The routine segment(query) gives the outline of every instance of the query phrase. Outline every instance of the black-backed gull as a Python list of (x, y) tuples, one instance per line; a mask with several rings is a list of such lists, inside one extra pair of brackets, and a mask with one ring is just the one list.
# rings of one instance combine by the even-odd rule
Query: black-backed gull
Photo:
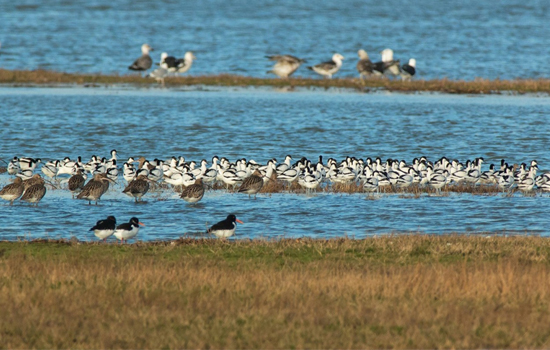
[(308, 69), (312, 70), (321, 75), (331, 79), (333, 74), (334, 74), (339, 70), (342, 65), (342, 61), (344, 57), (338, 53), (336, 53), (332, 56), (332, 60), (318, 64), (314, 66), (308, 67)]

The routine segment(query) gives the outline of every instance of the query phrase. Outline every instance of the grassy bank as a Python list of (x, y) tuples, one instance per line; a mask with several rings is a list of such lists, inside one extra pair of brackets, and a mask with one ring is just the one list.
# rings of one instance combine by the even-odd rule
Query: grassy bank
[[(222, 86), (255, 87), (267, 86), (276, 87), (288, 87), (345, 88), (361, 90), (378, 89), (383, 89), (391, 91), (410, 92), (421, 91), (466, 94), (487, 94), (505, 92), (503, 91), (521, 94), (526, 93), (550, 93), (550, 79), (500, 80), (493, 80), (477, 79), (473, 81), (454, 81), (446, 79), (422, 80), (414, 80), (410, 82), (403, 82), (398, 80), (378, 79), (373, 79), (362, 81), (357, 78), (326, 79), (294, 78), (287, 80), (275, 78), (258, 78), (225, 74), (220, 75), (171, 77), (166, 79), (167, 86), (203, 85), (208, 86)], [(0, 84), (42, 84), (46, 85), (67, 84), (92, 85), (102, 85), (125, 84), (158, 86), (154, 79), (133, 75), (74, 74), (42, 70), (26, 71), (16, 71), (0, 69)]]
[(225, 242), (218, 240), (182, 240), (166, 243), (137, 244), (125, 246), (69, 242), (0, 242), (0, 336), (3, 348), (388, 348), (548, 348), (550, 341), (550, 240), (534, 237), (395, 236), (360, 240), (302, 240)]

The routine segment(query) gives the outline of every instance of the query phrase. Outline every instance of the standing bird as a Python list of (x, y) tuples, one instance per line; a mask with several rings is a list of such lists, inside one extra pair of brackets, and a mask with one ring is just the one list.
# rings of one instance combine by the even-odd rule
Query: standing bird
[(10, 205), (13, 205), (13, 202), (23, 194), (24, 190), (23, 180), (21, 179), (22, 178), (16, 177), (13, 183), (7, 185), (0, 190), (0, 198), (1, 198), (5, 200), (10, 201)]
[(9, 175), (14, 175), (18, 173), (21, 169), (19, 163), (19, 159), (18, 157), (14, 157), (8, 164), (7, 171)]
[(312, 70), (321, 75), (331, 79), (333, 74), (334, 74), (339, 70), (342, 65), (343, 56), (337, 53), (332, 56), (332, 60), (318, 64), (314, 66), (308, 67), (308, 69)]
[(81, 192), (77, 197), (77, 199), (81, 199), (88, 200), (91, 206), (91, 201), (95, 201), (97, 205), (102, 195), (107, 192), (109, 186), (109, 182), (113, 181), (106, 177), (106, 175), (101, 173), (96, 173), (92, 179), (84, 186)]
[(236, 216), (232, 214), (229, 214), (226, 219), (215, 224), (208, 229), (207, 233), (213, 233), (216, 237), (221, 238), (226, 238), (230, 237), (235, 233), (236, 227), (236, 222), (243, 224), (243, 222), (236, 218)]
[(138, 177), (130, 182), (123, 191), (127, 196), (134, 197), (136, 203), (141, 200), (141, 197), (147, 193), (149, 189), (149, 180), (146, 175), (139, 175)]
[(416, 71), (416, 60), (413, 58), (411, 58), (408, 63), (409, 64), (404, 64), (401, 68), (400, 73), (402, 80), (405, 81), (405, 80), (410, 81), (413, 76), (415, 75)]
[(139, 230), (139, 225), (146, 226), (140, 222), (138, 218), (132, 217), (128, 223), (124, 223), (117, 226), (114, 232), (115, 237), (120, 240), (122, 244), (126, 240), (133, 238), (138, 234)]
[(39, 184), (43, 185), (45, 184), (45, 180), (38, 174), (34, 174), (31, 178), (28, 179), (23, 181), (23, 185), (25, 190), (36, 184)]
[(43, 198), (46, 192), (46, 188), (43, 183), (37, 183), (27, 188), (24, 193), (20, 200), (25, 201), (29, 203), (34, 204), (38, 207), (38, 202)]
[(83, 174), (81, 170), (79, 169), (78, 168), (76, 174), (70, 177), (68, 181), (68, 187), (72, 194), (74, 199), (74, 197), (75, 192), (81, 191), (83, 189), (87, 176)]
[(276, 61), (275, 65), (274, 65), (272, 70), (271, 70), (266, 73), (272, 73), (282, 78), (287, 79), (299, 68), (301, 64), (306, 61), (290, 55), (275, 55), (273, 56), (266, 56), (269, 60)]
[(186, 52), (183, 59), (180, 59), (176, 61), (177, 65), (177, 68), (176, 73), (182, 74), (187, 72), (191, 67), (193, 62), (196, 58), (197, 57), (193, 54), (194, 53), (190, 51)]
[(202, 178), (198, 178), (195, 182), (195, 183), (189, 186), (184, 188), (180, 197), (182, 199), (190, 203), (195, 203), (199, 201), (203, 198), (204, 192), (204, 187), (203, 183)]
[(101, 220), (97, 221), (96, 225), (89, 230), (90, 231), (94, 231), (94, 235), (100, 239), (104, 241), (114, 233), (116, 226), (116, 218), (113, 216), (108, 216), (105, 220)]
[(154, 78), (157, 82), (161, 83), (162, 87), (165, 87), (165, 79), (169, 74), (169, 72), (175, 72), (175, 57), (168, 57), (168, 55), (165, 51), (161, 55), (160, 63), (157, 63), (160, 67), (154, 70), (146, 76), (149, 77)]
[(168, 56), (167, 52), (162, 52), (161, 55), (160, 63), (158, 63), (159, 67), (164, 69), (170, 72), (175, 72), (176, 70), (176, 63), (177, 59), (173, 56)]
[(143, 71), (147, 70), (151, 67), (153, 62), (149, 54), (149, 52), (154, 50), (148, 44), (144, 44), (141, 46), (142, 56), (137, 59), (132, 65), (128, 67), (128, 69), (138, 71)]
[(383, 74), (386, 74), (386, 72), (389, 72), (395, 76), (399, 75), (399, 60), (394, 60), (393, 57), (393, 50), (391, 49), (385, 49), (380, 52), (382, 56)]
[(162, 87), (165, 87), (165, 79), (168, 75), (168, 70), (167, 70), (163, 68), (157, 68), (149, 74), (146, 76), (149, 77), (154, 78), (157, 82), (161, 84)]
[(238, 190), (239, 193), (244, 193), (248, 194), (250, 199), (250, 195), (254, 194), (256, 199), (256, 195), (262, 188), (264, 184), (262, 175), (257, 168), (252, 175), (244, 179), (241, 185)]
[(359, 73), (361, 79), (368, 77), (374, 74), (374, 65), (370, 59), (366, 51), (362, 49), (361, 48), (358, 52), (359, 60), (356, 66), (357, 70)]

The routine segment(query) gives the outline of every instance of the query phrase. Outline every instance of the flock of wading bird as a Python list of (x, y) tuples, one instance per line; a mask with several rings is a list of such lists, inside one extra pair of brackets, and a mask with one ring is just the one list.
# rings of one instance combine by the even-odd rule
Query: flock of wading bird
[(198, 164), (194, 161), (187, 161), (183, 156), (162, 160), (158, 159), (148, 160), (141, 156), (137, 161), (130, 156), (120, 167), (116, 149), (112, 150), (110, 158), (93, 156), (86, 164), (80, 157), (72, 161), (68, 156), (61, 160), (50, 160), (39, 168), (48, 181), (37, 172), (42, 159), (23, 157), (15, 157), (0, 169), (0, 173), (7, 173), (14, 176), (14, 181), (0, 190), (0, 198), (9, 201), (10, 205), (19, 198), (36, 206), (46, 194), (46, 185), (58, 188), (67, 186), (74, 198), (98, 203), (111, 184), (118, 182), (121, 176), (127, 183), (122, 192), (140, 202), (150, 189), (173, 188), (184, 201), (194, 204), (203, 198), (206, 187), (217, 189), (223, 188), (256, 197), (258, 192), (299, 191), (311, 192), (316, 191), (349, 192), (363, 191), (369, 194), (399, 192), (434, 192), (441, 195), (441, 190), (460, 192), (481, 193), (519, 190), (524, 193), (533, 193), (536, 189), (550, 193), (550, 172), (537, 175), (537, 160), (532, 160), (529, 164), (511, 165), (502, 160), (500, 166), (490, 165), (488, 170), (482, 171), (483, 158), (468, 160), (464, 163), (443, 157), (433, 163), (425, 157), (415, 158), (410, 164), (403, 160), (388, 159), (384, 161), (379, 159), (347, 157), (340, 161), (330, 157), (325, 164), (321, 155), (315, 162), (304, 157), (295, 162), (289, 154), (280, 164), (274, 157), (265, 164), (260, 164), (253, 160), (239, 159), (231, 163), (227, 158), (214, 156), (210, 163), (204, 159)]
[[(378, 77), (388, 76), (399, 77), (403, 80), (410, 80), (416, 74), (416, 60), (413, 58), (409, 59), (408, 63), (401, 65), (399, 60), (394, 60), (394, 51), (388, 48), (380, 52), (381, 56), (381, 60), (377, 62), (372, 62), (369, 57), (368, 53), (362, 49), (358, 51), (359, 60), (355, 66), (361, 78)], [(166, 51), (161, 54), (159, 63), (156, 63), (159, 67), (152, 71), (148, 76), (154, 78), (164, 86), (164, 79), (170, 75), (183, 74), (191, 69), (193, 62), (196, 58), (193, 52), (187, 51), (182, 59), (167, 55)], [(288, 79), (306, 60), (290, 55), (273, 55), (266, 58), (276, 62), (273, 67), (268, 73), (272, 73), (284, 79)], [(330, 79), (333, 75), (339, 71), (342, 66), (344, 58), (341, 54), (335, 53), (330, 61), (323, 62), (307, 68), (322, 76)], [(147, 44), (143, 44), (141, 48), (142, 54), (128, 69), (136, 71), (148, 71), (153, 65), (153, 60), (149, 54), (154, 49)]]

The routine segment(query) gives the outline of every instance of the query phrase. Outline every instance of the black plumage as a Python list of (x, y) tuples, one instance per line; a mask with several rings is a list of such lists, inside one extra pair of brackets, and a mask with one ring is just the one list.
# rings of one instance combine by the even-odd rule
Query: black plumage
[(96, 225), (90, 229), (90, 231), (101, 230), (115, 230), (116, 226), (116, 218), (113, 216), (108, 216), (106, 219), (97, 221)]

